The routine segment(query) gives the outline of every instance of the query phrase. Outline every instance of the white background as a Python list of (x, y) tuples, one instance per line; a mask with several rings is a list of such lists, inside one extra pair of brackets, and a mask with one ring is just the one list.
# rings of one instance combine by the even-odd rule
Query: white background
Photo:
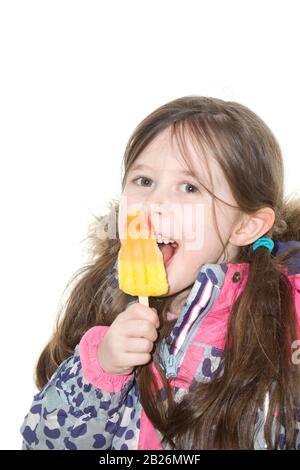
[(220, 1), (130, 0), (84, 1), (48, 0), (26, 1), (0, 0), (0, 115), (1, 287), (1, 429), (0, 448), (17, 449), (21, 447), (20, 427), (37, 390), (33, 382), (34, 365), (53, 328), (62, 291), (73, 273), (85, 262), (84, 239), (92, 213), (100, 213), (109, 199), (118, 196), (120, 189), (121, 161), (127, 140), (136, 125), (155, 108), (170, 100), (184, 95), (201, 94), (241, 102), (261, 116), (275, 133), (283, 150), (286, 172), (286, 192), (299, 191), (299, 114), (300, 98), (299, 53), (300, 33), (297, 1)]

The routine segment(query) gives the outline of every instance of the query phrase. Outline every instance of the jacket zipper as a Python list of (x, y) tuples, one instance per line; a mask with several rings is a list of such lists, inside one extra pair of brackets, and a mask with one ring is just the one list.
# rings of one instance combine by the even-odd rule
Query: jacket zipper
[(185, 352), (185, 346), (189, 341), (189, 340), (194, 333), (196, 329), (198, 329), (202, 322), (206, 316), (205, 314), (212, 308), (217, 298), (216, 294), (219, 290), (218, 286), (215, 285), (212, 292), (211, 299), (206, 307), (202, 312), (199, 322), (197, 322), (197, 318), (194, 322), (181, 347), (179, 352), (175, 356), (174, 353), (170, 354), (167, 361), (167, 365), (166, 378), (176, 378), (179, 365), (181, 364), (181, 360)]

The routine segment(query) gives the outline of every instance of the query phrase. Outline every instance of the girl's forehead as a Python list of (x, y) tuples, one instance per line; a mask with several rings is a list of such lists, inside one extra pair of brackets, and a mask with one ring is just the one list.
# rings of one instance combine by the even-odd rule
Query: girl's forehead
[(183, 156), (182, 150), (178, 145), (175, 136), (171, 136), (169, 129), (165, 130), (160, 132), (147, 146), (139, 155), (132, 164), (130, 170), (138, 168), (142, 170), (142, 166), (149, 169), (157, 169), (161, 171), (165, 169), (169, 170), (173, 169), (177, 171), (191, 171), (191, 167), (194, 166), (193, 171), (199, 172), (203, 175), (204, 167), (204, 156), (199, 154), (195, 155), (195, 150), (190, 143)]
[(200, 145), (196, 146), (189, 137), (185, 137), (185, 149), (179, 148), (176, 138), (171, 136), (167, 129), (156, 136), (139, 155), (132, 164), (129, 170), (130, 172), (136, 170), (143, 171), (153, 171), (158, 173), (167, 172), (171, 175), (193, 176), (207, 185), (211, 186), (211, 178), (215, 187), (224, 184), (225, 177), (219, 164), (207, 148), (205, 157)]

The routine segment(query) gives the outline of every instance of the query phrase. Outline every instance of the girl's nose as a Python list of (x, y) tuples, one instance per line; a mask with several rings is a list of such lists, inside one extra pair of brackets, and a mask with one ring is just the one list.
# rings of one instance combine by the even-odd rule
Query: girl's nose
[(152, 206), (154, 210), (160, 212), (158, 213), (163, 213), (170, 201), (170, 191), (167, 187), (159, 186), (155, 188), (154, 188), (148, 196), (144, 201), (145, 205), (150, 208), (150, 206)]
[(143, 202), (145, 206), (145, 209), (150, 217), (153, 227), (156, 233), (162, 233), (167, 234), (171, 233), (171, 226), (174, 226), (174, 213), (174, 206), (176, 206), (175, 201), (172, 200), (172, 191), (169, 184), (159, 184), (152, 189), (149, 193), (147, 197)]
[(154, 199), (150, 198), (152, 199), (147, 199), (144, 204), (145, 208), (149, 214), (162, 216), (166, 216), (169, 211), (169, 206), (168, 201), (159, 199)]
[(155, 233), (170, 233), (170, 222), (172, 209), (171, 208), (170, 200), (167, 194), (161, 191), (157, 191), (156, 194), (151, 193), (145, 202), (145, 208), (147, 212), (150, 217), (152, 225), (154, 229)]

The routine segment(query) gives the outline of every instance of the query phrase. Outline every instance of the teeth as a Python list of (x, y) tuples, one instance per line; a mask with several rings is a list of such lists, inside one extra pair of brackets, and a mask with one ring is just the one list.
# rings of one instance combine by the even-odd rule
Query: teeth
[(168, 243), (175, 244), (177, 243), (174, 240), (163, 237), (159, 235), (158, 235), (157, 239), (157, 243), (170, 244)]

